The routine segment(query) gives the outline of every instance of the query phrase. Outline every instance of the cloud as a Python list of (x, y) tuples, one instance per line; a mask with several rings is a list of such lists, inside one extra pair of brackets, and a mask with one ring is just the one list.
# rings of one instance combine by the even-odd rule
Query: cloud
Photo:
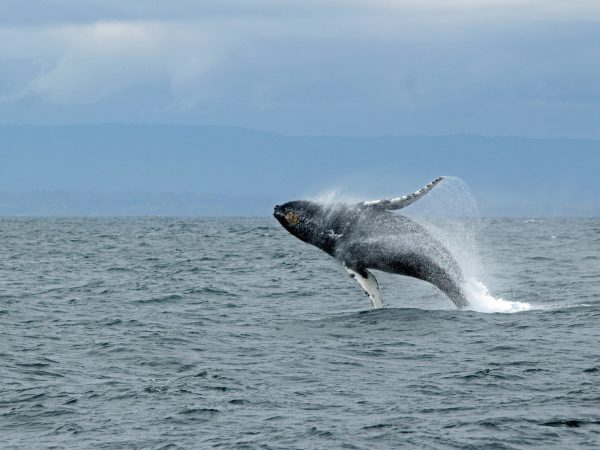
[(38, 73), (30, 79), (25, 81), (17, 92), (4, 93), (4, 101), (15, 101), (28, 96), (40, 96), (52, 103), (65, 104), (94, 102), (134, 86), (166, 83), (175, 93), (192, 80), (200, 77), (211, 68), (217, 58), (209, 34), (200, 29), (183, 28), (174, 24), (129, 22), (107, 22), (82, 25), (66, 25), (35, 28), (0, 29), (0, 40), (5, 43), (0, 46), (1, 57), (7, 60), (32, 60), (38, 65)]
[(131, 0), (126, 2), (114, 0), (88, 0), (84, 2), (74, 2), (70, 0), (3, 0), (0, 4), (0, 23), (8, 25), (86, 23), (110, 21), (162, 21), (197, 20), (211, 18), (302, 18), (313, 19), (319, 17), (363, 17), (367, 15), (394, 15), (396, 19), (409, 16), (412, 20), (417, 16), (439, 17), (444, 16), (480, 17), (488, 16), (543, 20), (549, 19), (572, 20), (576, 19), (598, 20), (600, 5), (596, 0), (573, 0), (566, 2), (559, 0), (302, 0), (223, 0), (216, 2), (212, 0), (171, 0), (167, 2), (148, 2), (144, 0)]
[(569, 135), (587, 128), (590, 116), (600, 109), (600, 93), (596, 80), (600, 77), (599, 2), (580, 0), (567, 4), (553, 0), (314, 0), (198, 1), (144, 2), (88, 1), (83, 6), (66, 0), (28, 2), (6, 0), (0, 3), (0, 121), (29, 120), (35, 110), (42, 121), (55, 119), (57, 110), (69, 120), (91, 120), (158, 121), (239, 125), (299, 133), (335, 132), (339, 133), (502, 132), (526, 134), (525, 122), (539, 135), (558, 129)]
[(212, 0), (171, 0), (167, 2), (148, 2), (144, 0), (119, 1), (113, 0), (90, 0), (83, 2), (74, 2), (70, 0), (3, 0), (0, 4), (0, 27), (34, 27), (96, 24), (101, 23), (158, 23), (196, 23), (208, 26), (212, 23), (221, 23), (232, 28), (241, 22), (251, 26), (268, 20), (272, 25), (279, 22), (292, 31), (301, 30), (305, 33), (347, 30), (353, 24), (372, 24), (372, 33), (376, 30), (387, 33), (400, 27), (408, 28), (457, 24), (479, 24), (488, 23), (496, 26), (499, 21), (524, 22), (579, 21), (596, 23), (600, 21), (600, 2), (593, 0), (574, 0), (567, 2), (556, 0), (303, 0), (223, 0), (216, 2)]

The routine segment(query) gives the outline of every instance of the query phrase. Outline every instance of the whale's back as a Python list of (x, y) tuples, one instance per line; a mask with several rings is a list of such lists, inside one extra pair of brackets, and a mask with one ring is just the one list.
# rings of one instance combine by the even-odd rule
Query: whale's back
[(435, 285), (446, 294), (459, 307), (466, 306), (467, 302), (461, 288), (463, 277), (460, 267), (447, 248), (425, 228), (411, 219), (384, 210), (360, 214), (348, 229), (344, 239), (339, 242), (335, 257), (355, 266), (374, 269), (421, 279)]

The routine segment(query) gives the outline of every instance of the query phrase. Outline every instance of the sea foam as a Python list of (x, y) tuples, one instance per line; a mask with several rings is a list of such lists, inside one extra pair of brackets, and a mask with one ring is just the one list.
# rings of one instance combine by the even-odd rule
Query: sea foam
[(467, 309), (479, 312), (488, 313), (510, 313), (527, 311), (535, 308), (532, 304), (525, 302), (512, 301), (506, 300), (492, 296), (485, 284), (473, 277), (468, 277), (463, 285), (463, 288), (469, 304)]

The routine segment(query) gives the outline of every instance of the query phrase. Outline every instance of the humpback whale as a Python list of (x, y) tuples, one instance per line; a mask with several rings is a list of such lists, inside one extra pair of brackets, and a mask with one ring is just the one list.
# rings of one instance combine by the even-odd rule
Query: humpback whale
[(442, 181), (444, 177), (439, 177), (414, 193), (395, 198), (361, 202), (356, 204), (326, 204), (303, 200), (288, 202), (274, 207), (274, 216), (287, 231), (304, 242), (314, 245), (340, 261), (351, 277), (356, 280), (370, 299), (374, 308), (383, 308), (383, 302), (376, 278), (369, 269), (412, 277), (431, 283), (442, 291), (459, 309), (469, 305), (461, 287), (463, 279), (460, 267), (446, 248), (422, 226), (407, 217), (391, 212), (406, 207), (423, 197)]

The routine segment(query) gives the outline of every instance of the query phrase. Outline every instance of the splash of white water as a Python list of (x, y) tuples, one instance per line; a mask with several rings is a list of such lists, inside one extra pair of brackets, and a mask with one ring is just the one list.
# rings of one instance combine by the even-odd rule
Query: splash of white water
[[(465, 279), (462, 286), (469, 303), (467, 309), (485, 313), (510, 313), (536, 309), (531, 303), (506, 300), (492, 295), (487, 287), (480, 279), (484, 276), (478, 244), (482, 224), (477, 204), (466, 184), (459, 177), (447, 177), (438, 190), (421, 202), (421, 208), (413, 218), (421, 223), (441, 241), (451, 253), (458, 263)], [(443, 224), (433, 225), (428, 218), (423, 220), (422, 216), (444, 218)]]
[(467, 309), (479, 312), (490, 313), (510, 313), (527, 311), (535, 308), (530, 303), (514, 301), (510, 301), (495, 297), (491, 295), (487, 287), (480, 281), (472, 277), (468, 277), (464, 283), (463, 288), (469, 304)]
[[(408, 215), (422, 224), (439, 239), (450, 252), (458, 263), (465, 279), (462, 286), (469, 303), (467, 309), (485, 313), (511, 313), (537, 309), (531, 303), (506, 300), (500, 297), (493, 297), (488, 288), (481, 280), (485, 275), (481, 261), (478, 242), (483, 223), (480, 217), (478, 206), (467, 185), (459, 177), (445, 177), (444, 182), (430, 194), (415, 204), (412, 210), (407, 211)], [(443, 219), (440, 224), (437, 219)]]
[(345, 189), (337, 187), (320, 193), (316, 195), (308, 196), (307, 199), (313, 201), (327, 205), (344, 204), (353, 204), (358, 203), (361, 199), (349, 193)]

